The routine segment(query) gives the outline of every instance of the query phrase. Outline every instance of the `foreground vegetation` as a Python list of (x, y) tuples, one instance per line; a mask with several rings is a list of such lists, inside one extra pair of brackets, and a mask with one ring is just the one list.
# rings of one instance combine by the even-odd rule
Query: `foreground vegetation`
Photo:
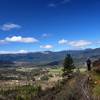
[(4, 70), (5, 69), (1, 69), (0, 72), (0, 100), (100, 100), (100, 73), (96, 70), (91, 71), (87, 71), (86, 68), (75, 68), (73, 60), (70, 55), (67, 55), (67, 56), (64, 61), (64, 67), (46, 68), (25, 68), (9, 69), (8, 68)]
[[(82, 83), (84, 83), (84, 80), (89, 75), (90, 75), (90, 79), (89, 84), (90, 89), (88, 90), (89, 89), (85, 90), (91, 91), (89, 95), (93, 95), (91, 96), (96, 99), (92, 99), (95, 100), (99, 100), (100, 90), (100, 74), (94, 71), (92, 71), (88, 73), (85, 68), (79, 69), (80, 70), (80, 74), (79, 71), (77, 74), (77, 69), (75, 69), (73, 75), (70, 77), (65, 77), (61, 79), (62, 75), (62, 68), (51, 68), (53, 69), (47, 68), (49, 70), (44, 73), (44, 69), (43, 71), (42, 69), (43, 73), (40, 75), (42, 76), (39, 81), (32, 81), (32, 84), (27, 82), (23, 85), (21, 82), (19, 85), (15, 84), (11, 86), (9, 85), (1, 86), (0, 89), (0, 100), (81, 100), (83, 98), (82, 95), (83, 94), (79, 84), (82, 84), (79, 82), (83, 81)], [(32, 76), (35, 75), (37, 79), (39, 77), (37, 73), (35, 71), (35, 74), (32, 74)], [(39, 70), (38, 68), (39, 74), (41, 71), (41, 69)], [(26, 81), (30, 81), (32, 79), (30, 79)], [(58, 80), (54, 80), (57, 79), (58, 77)], [(10, 79), (9, 81), (11, 81)], [(45, 90), (44, 88), (45, 86)], [(83, 100), (85, 100), (84, 98)], [(22, 72), (23, 74), (23, 71)]]
[(0, 100), (2, 99), (7, 100), (31, 100), (31, 96), (35, 96), (36, 95), (41, 91), (41, 87), (39, 86), (34, 86), (29, 85), (25, 86), (11, 88), (6, 90), (2, 88), (0, 91), (1, 99)]
[(100, 73), (96, 73), (94, 70), (93, 72), (90, 73), (92, 74), (90, 74), (92, 78), (92, 85), (91, 83), (92, 87), (92, 91), (94, 96), (96, 97), (100, 97)]

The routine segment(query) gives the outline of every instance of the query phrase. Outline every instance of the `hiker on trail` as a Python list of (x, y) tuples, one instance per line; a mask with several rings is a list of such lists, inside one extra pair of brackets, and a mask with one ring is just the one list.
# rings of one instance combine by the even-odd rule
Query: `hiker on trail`
[(87, 63), (87, 67), (88, 71), (91, 71), (91, 65), (92, 63), (90, 59), (88, 58), (86, 62)]

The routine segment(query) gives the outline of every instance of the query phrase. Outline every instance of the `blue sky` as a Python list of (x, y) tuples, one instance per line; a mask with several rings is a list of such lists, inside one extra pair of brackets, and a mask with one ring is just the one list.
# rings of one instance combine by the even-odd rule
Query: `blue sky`
[(0, 0), (0, 53), (7, 53), (11, 52), (14, 53), (19, 52), (19, 53), (32, 51), (33, 52), (40, 51), (44, 51), (48, 50), (55, 51), (65, 50), (78, 49), (92, 48), (96, 48), (100, 46), (100, 0)]

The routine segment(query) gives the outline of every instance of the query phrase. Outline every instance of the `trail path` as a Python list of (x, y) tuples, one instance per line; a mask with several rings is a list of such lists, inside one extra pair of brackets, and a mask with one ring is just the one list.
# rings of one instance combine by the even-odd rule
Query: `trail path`
[(89, 76), (87, 75), (80, 75), (78, 81), (78, 85), (80, 86), (78, 86), (82, 95), (82, 100), (93, 100), (92, 97), (91, 92), (89, 86)]

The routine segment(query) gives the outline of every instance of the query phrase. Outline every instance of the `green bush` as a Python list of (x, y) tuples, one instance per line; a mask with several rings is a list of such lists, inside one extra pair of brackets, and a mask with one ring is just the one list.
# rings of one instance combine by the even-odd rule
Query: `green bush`
[(41, 80), (49, 80), (49, 77), (46, 75), (45, 75), (41, 77)]

